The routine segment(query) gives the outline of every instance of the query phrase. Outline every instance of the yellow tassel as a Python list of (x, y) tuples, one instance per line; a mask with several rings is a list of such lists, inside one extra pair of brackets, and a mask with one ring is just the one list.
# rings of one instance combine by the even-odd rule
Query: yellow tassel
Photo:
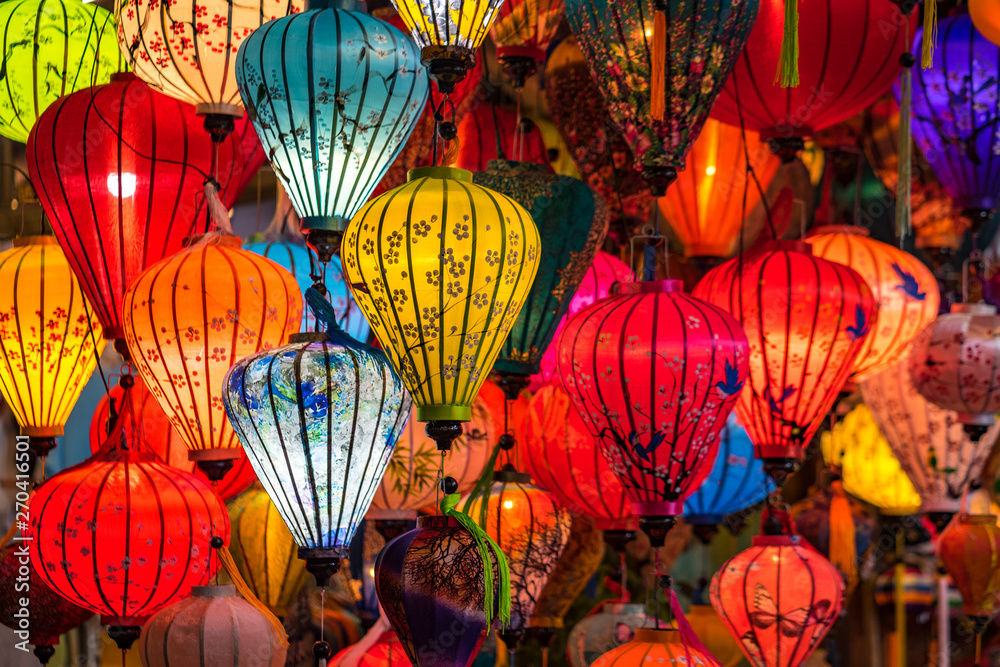
[(287, 635), (281, 622), (255, 595), (243, 579), (227, 547), (223, 547), (217, 550), (224, 569), (242, 597), (265, 616), (275, 629), (284, 646), (288, 647)]
[(937, 35), (937, 0), (924, 0), (924, 16), (922, 42), (922, 68), (927, 69), (931, 68), (933, 64), (933, 58)]
[(785, 0), (785, 12), (783, 33), (778, 66), (775, 77), (775, 83), (780, 82), (780, 86), (784, 88), (796, 87), (800, 84), (798, 63), (799, 55), (798, 0)]
[(6, 547), (13, 539), (17, 532), (17, 522), (11, 526), (11, 527), (7, 532), (0, 540), (0, 549)]
[(654, 14), (651, 84), (651, 115), (653, 120), (658, 121), (664, 120), (666, 112), (666, 36), (667, 28), (665, 11), (658, 8)]
[(844, 575), (848, 590), (852, 590), (858, 580), (858, 573), (855, 544), (855, 528), (850, 505), (840, 481), (834, 481), (831, 486), (833, 495), (830, 505), (829, 530), (829, 548), (830, 560)]
[(456, 162), (459, 154), (460, 142), (457, 137), (449, 142), (448, 143), (442, 161), (443, 166), (451, 166)]

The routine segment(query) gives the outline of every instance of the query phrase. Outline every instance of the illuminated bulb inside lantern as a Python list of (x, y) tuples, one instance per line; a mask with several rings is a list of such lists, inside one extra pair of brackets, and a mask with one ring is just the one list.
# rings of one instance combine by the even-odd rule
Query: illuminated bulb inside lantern
[(652, 30), (647, 28), (644, 32), (646, 37), (651, 37), (653, 32)]
[(503, 504), (506, 510), (507, 509), (512, 509), (514, 504), (513, 505), (513, 501), (509, 500), (505, 500)]
[(710, 166), (706, 168), (706, 173), (709, 177), (710, 176), (714, 175), (716, 172), (716, 167), (714, 166)]
[(368, 573), (370, 578), (374, 580), (375, 573), (375, 569), (373, 565), (371, 568), (370, 566)]
[(136, 176), (132, 173), (125, 172), (121, 174), (120, 180), (118, 173), (109, 173), (107, 179), (107, 186), (110, 193), (114, 196), (124, 198), (129, 198), (134, 195), (136, 188)]

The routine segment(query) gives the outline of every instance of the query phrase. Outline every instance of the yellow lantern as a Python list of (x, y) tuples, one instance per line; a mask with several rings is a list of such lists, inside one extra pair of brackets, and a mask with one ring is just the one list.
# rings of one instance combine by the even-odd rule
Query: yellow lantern
[(410, 170), (408, 182), (372, 200), (353, 218), (344, 236), (342, 251), (343, 266), (354, 296), (417, 406), (416, 419), (428, 422), (427, 433), (444, 450), (461, 432), (460, 423), (472, 419), (471, 404), (489, 373), (507, 335), (520, 312), (535, 275), (540, 257), (540, 235), (529, 213), (512, 199), (472, 183), (472, 172), (450, 167), (429, 167)]
[(68, 417), (93, 370), (104, 344), (102, 330), (92, 308), (86, 300), (75, 275), (54, 236), (26, 236), (14, 240), (14, 247), (0, 254), (0, 390), (13, 411), (22, 435), (29, 438), (30, 447), (38, 456), (44, 456), (56, 445), (55, 438), (62, 435)]

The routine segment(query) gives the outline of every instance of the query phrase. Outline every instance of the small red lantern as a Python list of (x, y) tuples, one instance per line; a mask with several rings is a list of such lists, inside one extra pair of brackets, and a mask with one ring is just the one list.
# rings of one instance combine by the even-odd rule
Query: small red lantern
[(997, 525), (997, 517), (990, 515), (961, 515), (952, 521), (939, 537), (937, 548), (938, 557), (961, 593), (963, 602), (962, 611), (973, 620), (977, 633), (981, 634), (995, 612), (1000, 585), (1000, 529)]
[(683, 293), (681, 281), (669, 280), (619, 284), (618, 293), (577, 313), (565, 326), (558, 344), (558, 368), (564, 386), (594, 437), (601, 441), (603, 454), (628, 493), (643, 530), (651, 536), (654, 546), (662, 546), (665, 535), (683, 509), (683, 503), (710, 473), (718, 450), (720, 434), (747, 378), (747, 340), (738, 322), (724, 310)]
[(802, 462), (805, 449), (845, 384), (877, 313), (877, 303), (864, 279), (850, 267), (813, 256), (809, 245), (799, 241), (781, 241), (772, 243), (756, 256), (731, 260), (708, 272), (693, 292), (739, 318), (750, 342), (750, 385), (741, 393), (736, 412), (755, 446), (756, 456), (764, 461), (765, 469), (780, 487)]
[(486, 170), (489, 162), (503, 156), (513, 160), (544, 165), (551, 172), (547, 149), (540, 130), (530, 119), (521, 119), (520, 124), (516, 113), (504, 107), (483, 103), (464, 115), (458, 125), (459, 150), (455, 166), (475, 172)]

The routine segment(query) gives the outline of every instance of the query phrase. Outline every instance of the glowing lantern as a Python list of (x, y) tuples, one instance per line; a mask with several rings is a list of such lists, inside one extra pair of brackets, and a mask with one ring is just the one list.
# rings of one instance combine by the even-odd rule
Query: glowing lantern
[(102, 330), (55, 238), (47, 236), (28, 236), (15, 239), (13, 248), (0, 254), (0, 390), (35, 453), (43, 457), (56, 445), (55, 438), (61, 435), (69, 415), (94, 368), (103, 345)]
[(995, 44), (1000, 45), (1000, 7), (991, 0), (968, 0), (968, 11), (971, 19), (978, 32)]
[[(759, 0), (720, 0), (704, 6), (678, 0), (644, 0), (632, 4), (603, 0), (566, 0), (566, 17), (594, 78), (606, 101), (609, 113), (623, 133), (633, 153), (635, 168), (641, 170), (655, 196), (662, 196), (679, 169), (684, 169), (687, 152), (696, 139), (752, 28), (759, 8)], [(665, 18), (665, 25), (656, 25)]]
[(742, 392), (736, 410), (768, 472), (779, 486), (801, 465), (805, 446), (809, 443), (846, 382), (877, 313), (877, 303), (862, 276), (849, 267), (814, 256), (807, 244), (795, 241), (773, 242), (755, 257), (731, 260), (711, 271), (696, 286), (694, 294), (732, 313), (741, 321), (750, 343), (750, 385)]
[(654, 623), (645, 613), (645, 604), (625, 604), (604, 602), (600, 608), (577, 623), (570, 632), (567, 642), (567, 658), (572, 667), (589, 667), (604, 653), (632, 640), (640, 627)]
[[(754, 185), (747, 187), (746, 154), (762, 187), (766, 190), (779, 168), (780, 162), (754, 132), (747, 132), (745, 147), (741, 128), (709, 119), (688, 154), (685, 169), (679, 173), (676, 181), (667, 188), (666, 195), (658, 200), (659, 210), (683, 246), (685, 257), (728, 258), (737, 252), (742, 227), (760, 201), (760, 193)], [(748, 248), (760, 229), (743, 228), (744, 244)]]
[(497, 57), (507, 75), (512, 79), (515, 89), (523, 88), (526, 79), (536, 71), (536, 63), (543, 63), (549, 46), (558, 31), (563, 14), (564, 0), (507, 0), (498, 6), (498, 16), (491, 30), (491, 35), (497, 47)]
[(276, 174), (302, 220), (302, 226), (310, 243), (316, 248), (322, 261), (329, 261), (339, 244), (339, 235), (368, 198), (402, 148), (419, 119), (428, 95), (428, 81), (411, 41), (392, 25), (359, 12), (327, 7), (272, 21), (253, 33), (240, 48), (234, 75), (244, 102)]
[(977, 633), (981, 635), (996, 610), (998, 593), (1000, 593), (1000, 567), (996, 566), (1000, 558), (1000, 528), (997, 524), (997, 517), (992, 515), (976, 515), (960, 514), (940, 535), (937, 546), (937, 555), (962, 595), (962, 611), (975, 622)]
[(681, 281), (622, 283), (616, 295), (596, 303), (576, 314), (567, 324), (559, 339), (559, 370), (564, 387), (595, 438), (601, 442), (602, 451), (632, 501), (634, 512), (655, 546), (663, 546), (663, 538), (683, 509), (683, 503), (709, 475), (715, 460), (721, 432), (747, 377), (747, 342), (739, 323), (722, 309), (683, 293)]
[[(817, 551), (801, 546), (799, 537), (783, 535), (762, 535), (754, 538), (752, 546), (727, 561), (712, 579), (710, 594), (712, 606), (737, 641), (751, 664), (760, 667), (797, 667), (805, 661), (822, 640), (838, 617), (844, 594), (844, 583), (838, 570)], [(791, 626), (793, 617), (797, 624), (793, 632)]]
[(937, 281), (929, 269), (913, 255), (888, 244), (871, 239), (867, 230), (859, 227), (838, 225), (814, 228), (806, 240), (816, 256), (849, 266), (864, 278), (878, 303), (878, 315), (855, 360), (850, 380), (860, 381), (892, 366), (908, 352), (910, 343), (919, 332), (937, 316), (940, 297)]
[[(495, 361), (524, 304), (540, 260), (540, 235), (528, 212), (512, 199), (472, 183), (471, 172), (443, 166), (411, 170), (408, 183), (371, 201), (353, 218), (344, 238), (342, 257), (354, 296), (413, 397), (419, 421), (428, 421), (428, 434), (444, 449), (462, 431), (459, 423), (471, 419), (471, 403)], [(386, 220), (395, 220), (392, 230), (383, 227)]]
[(0, 5), (0, 22), (4, 26), (3, 41), (4, 94), (0, 96), (0, 134), (19, 142), (26, 142), (32, 126), (47, 107), (61, 97), (79, 89), (106, 83), (112, 74), (121, 70), (123, 66), (114, 33), (114, 16), (104, 8), (76, 0), (16, 0)]
[(523, 162), (541, 165), (546, 172), (551, 172), (547, 146), (537, 125), (519, 118), (516, 112), (508, 108), (482, 103), (465, 114), (457, 126), (458, 153), (455, 162), (456, 167), (476, 172), (485, 170), (493, 160), (505, 159), (508, 154)]
[[(394, 631), (387, 625), (385, 630), (379, 632), (378, 626), (369, 630), (368, 633), (377, 632), (377, 640), (363, 647), (363, 651), (358, 650), (360, 644), (355, 644), (337, 653), (329, 663), (329, 667), (409, 667), (411, 663), (407, 654)], [(370, 635), (366, 634), (362, 641), (363, 643)]]
[(962, 303), (952, 305), (950, 313), (940, 316), (922, 331), (915, 339), (909, 357), (909, 369), (914, 388), (929, 401), (942, 408), (956, 412), (966, 431), (974, 439), (981, 438), (996, 421), (995, 413), (1000, 411), (1000, 387), (995, 385), (1000, 366), (1000, 320), (995, 305)]
[(689, 665), (717, 665), (715, 659), (707, 653), (682, 641), (681, 634), (678, 630), (643, 627), (636, 629), (634, 639), (604, 654), (592, 663), (591, 667), (643, 667), (650, 663), (665, 663)]
[[(225, 193), (241, 179), (243, 154), (235, 136), (215, 145), (205, 140), (200, 122), (191, 107), (152, 90), (131, 74), (116, 74), (108, 85), (82, 90), (56, 102), (41, 116), (28, 141), (27, 163), (36, 191), (55, 233), (94, 308), (108, 338), (123, 340), (122, 305), (126, 290), (145, 268), (182, 249), (184, 239), (204, 230), (204, 213), (198, 215), (204, 201), (205, 178), (214, 171), (225, 206), (236, 200)], [(125, 353), (123, 342), (115, 347)]]
[[(731, 74), (712, 109), (712, 117), (738, 127), (742, 119), (747, 129), (760, 132), (762, 140), (769, 141), (781, 158), (789, 160), (802, 148), (804, 138), (856, 115), (889, 89), (900, 70), (898, 56), (909, 48), (908, 35), (912, 36), (917, 26), (917, 16), (904, 17), (895, 3), (882, 0), (820, 0), (813, 2), (797, 2), (800, 53), (798, 58), (799, 86), (782, 88), (774, 75), (778, 68), (786, 9), (786, 0), (763, 2), (753, 29)], [(884, 26), (884, 30), (870, 28), (875, 25)]]

